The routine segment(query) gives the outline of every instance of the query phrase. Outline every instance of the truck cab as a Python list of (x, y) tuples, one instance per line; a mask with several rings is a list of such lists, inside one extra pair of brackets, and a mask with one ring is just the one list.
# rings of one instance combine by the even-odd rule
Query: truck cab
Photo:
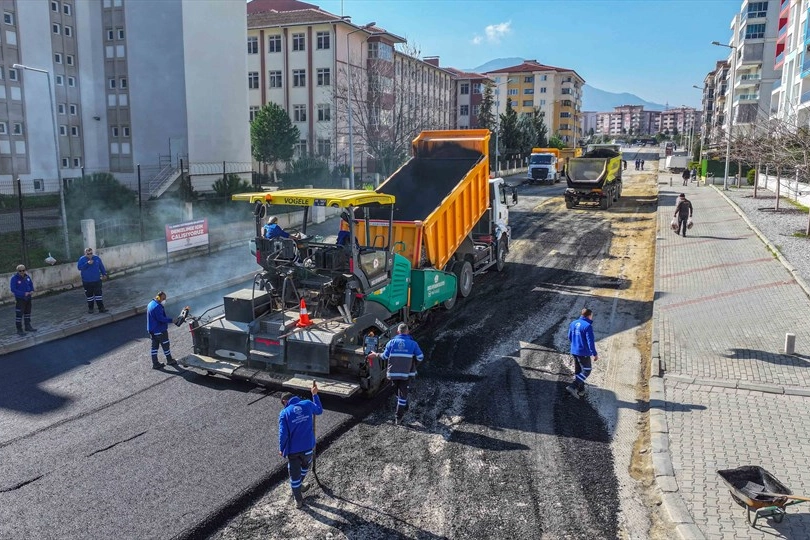
[(558, 156), (552, 153), (545, 152), (533, 153), (528, 157), (528, 167), (526, 181), (529, 183), (541, 182), (554, 183), (558, 181)]

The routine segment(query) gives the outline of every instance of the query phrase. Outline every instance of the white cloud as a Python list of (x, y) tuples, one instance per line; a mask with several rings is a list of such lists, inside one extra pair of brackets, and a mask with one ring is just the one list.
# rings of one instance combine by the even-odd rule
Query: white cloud
[(485, 41), (489, 43), (498, 44), (500, 43), (503, 37), (511, 33), (511, 21), (499, 23), (486, 26), (484, 30), (484, 36), (479, 35), (475, 35), (472, 41), (473, 44), (477, 45), (482, 43)]
[(478, 45), (482, 43), (483, 42), (483, 38), (481, 36), (477, 35), (472, 39), (472, 43), (475, 45)]

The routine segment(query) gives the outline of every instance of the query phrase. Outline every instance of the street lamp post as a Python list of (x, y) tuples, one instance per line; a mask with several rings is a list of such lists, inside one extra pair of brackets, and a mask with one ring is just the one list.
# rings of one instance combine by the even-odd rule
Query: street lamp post
[(53, 130), (54, 147), (56, 159), (56, 167), (60, 198), (60, 204), (65, 252), (66, 259), (70, 261), (70, 253), (68, 235), (68, 230), (65, 206), (64, 188), (61, 173), (61, 169), (60, 156), (58, 144), (55, 96), (52, 91), (51, 80), (49, 71), (20, 64), (13, 64), (13, 68), (31, 71), (45, 74), (47, 79), (48, 89), (48, 94), (51, 107)]
[(733, 123), (733, 109), (734, 87), (736, 74), (737, 52), (738, 47), (734, 45), (728, 45), (713, 40), (712, 45), (730, 48), (733, 52), (732, 56), (731, 75), (730, 82), (726, 91), (728, 103), (728, 120), (727, 139), (723, 189), (728, 191), (729, 161), (730, 163), (730, 147)]
[[(350, 189), (355, 189), (354, 156), (353, 135), (353, 115), (351, 99), (351, 88), (352, 84), (351, 65), (349, 36), (354, 33), (365, 30), (375, 25), (377, 22), (371, 22), (346, 34), (347, 54), (347, 91), (346, 95), (347, 99), (348, 117), (349, 142)], [(362, 50), (361, 57), (362, 59)]]

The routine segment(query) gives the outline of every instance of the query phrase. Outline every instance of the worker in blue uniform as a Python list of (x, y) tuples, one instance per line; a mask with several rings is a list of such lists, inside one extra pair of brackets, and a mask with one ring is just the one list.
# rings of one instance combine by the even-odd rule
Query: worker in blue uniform
[(415, 340), (410, 336), (407, 324), (401, 322), (397, 328), (397, 335), (388, 342), (382, 353), (370, 352), (369, 356), (373, 358), (379, 357), (388, 362), (387, 377), (393, 384), (396, 390), (397, 404), (395, 416), (395, 424), (400, 424), (408, 408), (408, 401), (409, 383), (417, 375), (416, 366), (424, 360), (424, 354)]
[(581, 316), (569, 325), (568, 338), (571, 344), (570, 351), (575, 363), (575, 374), (573, 382), (565, 388), (576, 398), (582, 398), (585, 393), (585, 381), (588, 377), (592, 369), (591, 360), (598, 361), (592, 324), (593, 315), (591, 309), (585, 308), (581, 312)]
[(81, 274), (82, 284), (84, 289), (88, 307), (88, 313), (93, 313), (94, 309), (94, 302), (98, 309), (99, 313), (103, 313), (108, 310), (104, 307), (102, 292), (102, 278), (107, 278), (107, 271), (102, 261), (98, 255), (94, 255), (92, 247), (85, 248), (85, 254), (78, 259), (77, 267)]
[(317, 384), (313, 381), (311, 392), (312, 400), (304, 400), (290, 393), (284, 393), (281, 399), (283, 408), (279, 414), (279, 454), (288, 459), (288, 470), (292, 492), (297, 508), (301, 509), (304, 505), (303, 493), (310, 488), (304, 481), (313, 459), (316, 441), (314, 425), (314, 416), (322, 414), (323, 410), (318, 393)]
[(25, 331), (32, 332), (38, 331), (31, 324), (31, 311), (32, 297), (34, 290), (34, 285), (32, 279), (26, 272), (26, 267), (21, 264), (16, 267), (17, 273), (11, 276), (10, 283), (10, 289), (15, 298), (15, 322), (18, 335), (24, 335), (23, 326), (23, 321), (25, 325)]
[(267, 223), (263, 228), (263, 236), (268, 239), (281, 238), (298, 238), (300, 235), (287, 233), (278, 223), (278, 216), (270, 216)]
[(165, 292), (161, 291), (150, 302), (147, 307), (147, 331), (151, 338), (151, 357), (153, 369), (160, 369), (163, 365), (158, 360), (158, 348), (162, 347), (166, 361), (166, 365), (175, 365), (176, 361), (172, 358), (168, 330), (168, 324), (174, 321), (167, 316), (164, 308), (167, 296)]

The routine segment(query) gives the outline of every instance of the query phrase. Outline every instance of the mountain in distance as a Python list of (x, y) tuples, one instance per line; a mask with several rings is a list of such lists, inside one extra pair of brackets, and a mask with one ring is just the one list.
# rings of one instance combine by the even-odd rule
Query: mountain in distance
[[(631, 93), (624, 92), (620, 93), (611, 92), (599, 89), (585, 83), (583, 90), (582, 111), (612, 112), (615, 107), (623, 105), (643, 105), (646, 110), (664, 111), (666, 107), (661, 104), (647, 101)], [(525, 59), (517, 57), (501, 58), (492, 60), (472, 69), (464, 70), (469, 72), (482, 73), (521, 64)]]

